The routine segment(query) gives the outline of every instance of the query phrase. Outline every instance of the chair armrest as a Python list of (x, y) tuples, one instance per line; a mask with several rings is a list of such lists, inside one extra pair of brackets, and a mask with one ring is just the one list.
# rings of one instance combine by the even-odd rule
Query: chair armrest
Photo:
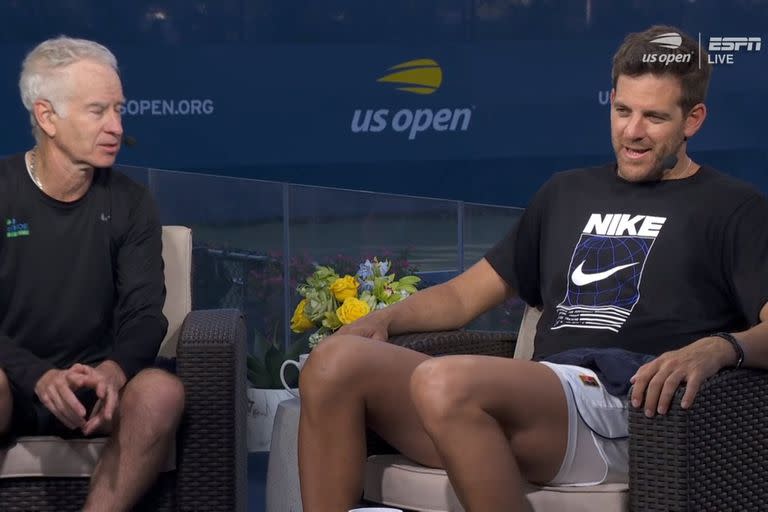
[(393, 336), (389, 339), (391, 343), (424, 353), (433, 356), (463, 354), (488, 355), (507, 357), (513, 357), (517, 333), (509, 332), (485, 331), (456, 330), (448, 331), (416, 333)]
[(646, 418), (641, 409), (631, 409), (629, 415), (629, 444), (630, 466), (629, 471), (630, 509), (646, 511), (678, 511), (762, 510), (768, 502), (768, 432), (768, 372), (740, 369), (722, 371), (706, 381), (697, 395), (691, 409), (685, 411), (679, 406), (685, 389), (681, 387), (676, 392), (671, 410), (667, 415)]
[(246, 330), (242, 313), (234, 309), (191, 311), (182, 325), (177, 351), (177, 372), (185, 387), (185, 412), (178, 436), (177, 499), (179, 510), (195, 510), (204, 505), (207, 510), (244, 512), (246, 505), (246, 474), (247, 454), (245, 430), (246, 382), (245, 370)]

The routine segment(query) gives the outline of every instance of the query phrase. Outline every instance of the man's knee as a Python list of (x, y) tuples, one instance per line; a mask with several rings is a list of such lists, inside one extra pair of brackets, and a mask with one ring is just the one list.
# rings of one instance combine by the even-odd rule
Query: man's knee
[(7, 433), (10, 428), (13, 408), (13, 396), (12, 396), (10, 383), (5, 372), (0, 369), (0, 435)]
[(299, 388), (303, 399), (321, 398), (327, 394), (350, 389), (364, 372), (364, 368), (367, 361), (363, 354), (364, 349), (359, 342), (359, 338), (341, 335), (331, 337), (321, 342), (311, 353), (300, 373)]
[(151, 428), (161, 434), (176, 430), (184, 408), (185, 398), (184, 386), (178, 377), (162, 370), (156, 369), (148, 369), (140, 372), (127, 384), (121, 400), (121, 416), (137, 416), (141, 421), (145, 422), (145, 426)]
[(473, 406), (473, 398), (470, 385), (473, 373), (478, 370), (475, 363), (471, 359), (461, 356), (449, 356), (429, 359), (418, 365), (411, 376), (410, 387), (411, 397), (425, 428), (429, 431), (449, 420), (457, 418), (457, 412)]

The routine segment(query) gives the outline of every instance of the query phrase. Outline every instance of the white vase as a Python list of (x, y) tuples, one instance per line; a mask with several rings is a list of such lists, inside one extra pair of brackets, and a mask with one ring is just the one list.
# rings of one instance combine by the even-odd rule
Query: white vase
[(249, 388), (247, 392), (248, 399), (247, 418), (247, 444), (249, 452), (264, 451), (269, 451), (275, 414), (278, 405), (281, 401), (294, 398), (289, 391), (282, 389), (271, 389)]

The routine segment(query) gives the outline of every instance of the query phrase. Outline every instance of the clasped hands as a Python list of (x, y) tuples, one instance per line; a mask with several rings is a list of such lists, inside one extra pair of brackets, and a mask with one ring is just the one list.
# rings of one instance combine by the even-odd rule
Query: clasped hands
[[(85, 436), (94, 433), (100, 428), (111, 423), (119, 402), (119, 393), (127, 379), (119, 365), (108, 359), (95, 367), (77, 363), (67, 369), (55, 369), (47, 371), (36, 383), (35, 392), (43, 405), (49, 409), (64, 425), (71, 429), (80, 429)], [(75, 392), (81, 389), (93, 389), (98, 399), (88, 418), (85, 406), (76, 397)]]

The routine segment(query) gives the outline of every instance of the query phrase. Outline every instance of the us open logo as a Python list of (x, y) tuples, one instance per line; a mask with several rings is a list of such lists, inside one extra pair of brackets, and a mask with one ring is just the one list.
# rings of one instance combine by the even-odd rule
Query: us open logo
[(376, 80), (382, 83), (389, 83), (397, 85), (396, 89), (401, 91), (424, 95), (432, 94), (437, 91), (442, 83), (443, 74), (441, 68), (437, 62), (431, 59), (418, 59), (398, 64), (389, 68), (390, 73)]
[[(762, 43), (762, 38), (758, 36), (711, 36), (708, 40), (707, 51), (707, 63), (715, 65), (720, 64), (734, 64), (736, 53), (752, 53), (761, 51)], [(692, 53), (672, 52), (660, 52), (647, 53), (642, 56), (642, 61), (648, 63), (661, 63), (667, 65), (674, 63), (691, 63)], [(679, 50), (682, 44), (682, 36), (676, 32), (669, 32), (660, 35), (649, 41), (652, 45), (672, 50)], [(698, 32), (698, 46), (701, 51), (702, 45), (702, 35)], [(699, 51), (699, 69), (702, 65), (702, 52)]]
[(678, 49), (682, 43), (682, 39), (681, 35), (675, 32), (672, 32), (663, 34), (649, 42), (666, 48), (673, 49)]
[[(399, 133), (407, 133), (408, 140), (413, 140), (421, 133), (430, 131), (437, 132), (466, 132), (470, 126), (473, 109), (468, 107), (434, 109), (430, 107), (412, 109), (408, 108), (385, 108), (356, 109), (353, 113), (351, 124), (352, 133), (376, 134), (389, 130)], [(437, 92), (443, 84), (443, 69), (436, 60), (426, 58), (407, 61), (387, 68), (387, 73), (377, 79), (378, 83), (392, 85), (396, 91), (423, 96), (430, 96)]]
[[(692, 53), (668, 52), (655, 52), (643, 54), (642, 58), (642, 62), (649, 63), (661, 63), (665, 65), (669, 65), (673, 63), (687, 63), (692, 61)], [(649, 42), (660, 47), (675, 50), (679, 49), (682, 43), (682, 36), (678, 33), (674, 32), (671, 32), (660, 35)]]

